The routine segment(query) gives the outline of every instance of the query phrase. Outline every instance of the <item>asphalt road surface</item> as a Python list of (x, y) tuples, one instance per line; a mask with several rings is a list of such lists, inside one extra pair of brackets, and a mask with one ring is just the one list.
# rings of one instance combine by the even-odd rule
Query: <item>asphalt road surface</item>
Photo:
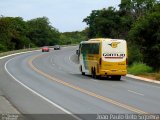
[(53, 113), (55, 115), (63, 116), (66, 119), (87, 119), (85, 120), (97, 119), (97, 114), (158, 114), (160, 110), (160, 85), (156, 84), (149, 83), (137, 80), (131, 78), (123, 77), (121, 81), (111, 80), (104, 78), (101, 80), (94, 79), (90, 76), (82, 76), (79, 70), (79, 66), (76, 61), (76, 47), (67, 47), (60, 50), (52, 50), (49, 52), (42, 53), (41, 51), (37, 51), (12, 57), (6, 58), (0, 61), (0, 86), (3, 92), (12, 103), (21, 113), (28, 114), (34, 114), (38, 115), (42, 114), (48, 116), (46, 117), (54, 119)]

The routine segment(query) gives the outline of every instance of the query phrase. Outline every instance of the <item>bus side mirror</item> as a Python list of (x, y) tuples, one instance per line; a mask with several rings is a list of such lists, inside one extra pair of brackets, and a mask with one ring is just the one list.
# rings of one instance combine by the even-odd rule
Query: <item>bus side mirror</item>
[(78, 50), (76, 50), (76, 54), (79, 55), (80, 53), (80, 51)]

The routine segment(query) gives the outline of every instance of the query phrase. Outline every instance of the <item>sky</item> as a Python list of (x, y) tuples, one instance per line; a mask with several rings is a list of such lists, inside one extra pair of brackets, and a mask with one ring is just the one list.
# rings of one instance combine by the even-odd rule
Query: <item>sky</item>
[(65, 32), (80, 31), (86, 28), (87, 26), (85, 22), (82, 22), (84, 18), (85, 18), (91, 14), (92, 10), (98, 10), (103, 8), (107, 8), (110, 6), (114, 6), (112, 7), (118, 8), (118, 4), (119, 5), (121, 0), (0, 0), (0, 15), (2, 15), (5, 17), (22, 17), (25, 21), (44, 16), (48, 18), (52, 26), (59, 30), (61, 32)]

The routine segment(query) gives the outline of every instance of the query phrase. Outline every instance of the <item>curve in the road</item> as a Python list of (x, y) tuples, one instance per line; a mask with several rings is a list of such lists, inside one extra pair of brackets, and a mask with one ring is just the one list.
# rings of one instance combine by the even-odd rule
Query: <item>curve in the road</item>
[(86, 94), (96, 98), (104, 101), (110, 103), (119, 107), (122, 107), (123, 108), (139, 114), (148, 114), (148, 113), (134, 107), (124, 104), (114, 100), (107, 97), (102, 96), (95, 93), (79, 87), (72, 84), (56, 78), (53, 76), (51, 76), (38, 69), (32, 64), (33, 60), (34, 60), (39, 57), (44, 57), (42, 56), (46, 54), (35, 56), (30, 59), (29, 59), (28, 63), (31, 68), (38, 73), (42, 75), (50, 80), (52, 80), (58, 83), (71, 88), (78, 91)]
[[(159, 85), (144, 82), (126, 77), (122, 77), (122, 81), (106, 80), (106, 78), (102, 78), (102, 80), (98, 80), (94, 79), (87, 75), (86, 76), (82, 76), (79, 70), (79, 65), (74, 63), (73, 63), (76, 57), (75, 52), (75, 47), (62, 48), (64, 49), (57, 51), (51, 51), (48, 53), (36, 52), (20, 55), (9, 61), (6, 66), (9, 73), (22, 83), (27, 86), (40, 95), (39, 96), (30, 91), (20, 84), (19, 84), (9, 76), (4, 69), (0, 69), (0, 73), (1, 77), (0, 82), (1, 82), (0, 86), (8, 96), (9, 100), (13, 101), (13, 104), (23, 113), (50, 113), (52, 114), (57, 113), (61, 113), (61, 111), (52, 104), (52, 106), (48, 101), (55, 103), (71, 113), (80, 115), (80, 119), (84, 117), (80, 114), (86, 114), (119, 113), (137, 113), (139, 114), (156, 113), (160, 110), (160, 106), (159, 102), (160, 98), (158, 95), (160, 89)], [(0, 67), (3, 68), (5, 63), (9, 58), (1, 61)], [(41, 99), (44, 97), (46, 99)], [(30, 102), (30, 104), (27, 103)]]

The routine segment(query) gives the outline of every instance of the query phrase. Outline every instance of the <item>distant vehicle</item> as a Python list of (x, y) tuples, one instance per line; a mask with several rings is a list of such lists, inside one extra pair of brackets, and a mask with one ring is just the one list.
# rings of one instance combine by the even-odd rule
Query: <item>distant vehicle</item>
[(125, 76), (127, 73), (127, 66), (128, 62), (127, 53), (127, 44), (125, 40), (116, 39), (98, 38), (96, 39), (91, 39), (87, 41), (82, 41), (79, 46), (79, 51), (76, 51), (79, 57), (80, 69), (82, 75), (89, 74), (93, 76), (91, 77), (97, 78), (103, 76), (111, 77), (112, 79), (116, 80), (120, 80), (121, 78), (121, 76)]
[(48, 46), (44, 46), (43, 48), (42, 46), (42, 52), (49, 52), (49, 47)]
[(60, 45), (54, 45), (54, 50), (60, 50), (61, 49)]

